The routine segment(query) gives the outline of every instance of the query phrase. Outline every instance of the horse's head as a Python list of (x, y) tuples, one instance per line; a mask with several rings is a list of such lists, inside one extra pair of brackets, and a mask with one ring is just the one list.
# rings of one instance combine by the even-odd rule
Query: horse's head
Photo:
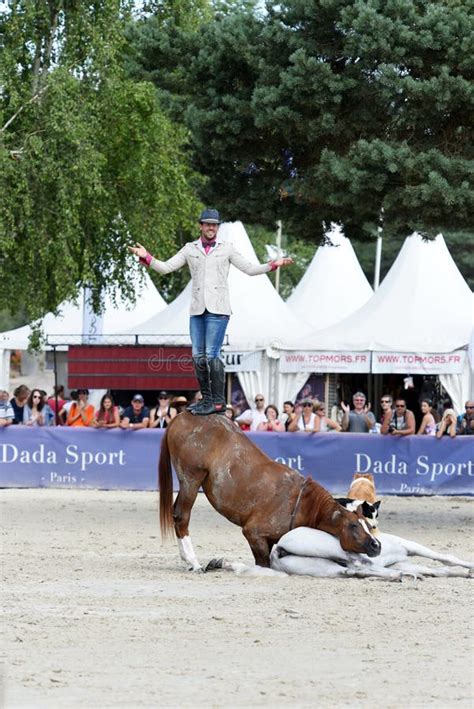
[(337, 503), (334, 509), (323, 525), (318, 527), (335, 536), (339, 539), (342, 549), (348, 552), (359, 553), (365, 553), (370, 557), (374, 557), (379, 555), (381, 551), (381, 544), (373, 535), (363, 514), (363, 501), (352, 501), (351, 510)]

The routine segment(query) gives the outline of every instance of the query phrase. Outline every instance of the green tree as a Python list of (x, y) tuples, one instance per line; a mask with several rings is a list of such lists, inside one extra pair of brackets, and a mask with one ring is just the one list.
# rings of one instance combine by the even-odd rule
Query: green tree
[(133, 81), (124, 74), (123, 59), (127, 49), (125, 30), (131, 19), (132, 3), (121, 0), (99, 0), (91, 4), (74, 0), (49, 0), (45, 2), (17, 1), (0, 18), (0, 34), (3, 38), (0, 66), (0, 237), (2, 289), (9, 294), (8, 305), (12, 311), (24, 306), (30, 319), (40, 317), (46, 310), (54, 310), (63, 299), (75, 296), (82, 285), (91, 285), (96, 308), (100, 307), (104, 287), (117, 293), (117, 285), (133, 297), (127, 276), (131, 261), (127, 246), (137, 240), (166, 258), (191, 234), (200, 205), (195, 195), (201, 178), (188, 166), (186, 129), (173, 123), (162, 111), (152, 83)]
[(281, 217), (290, 232), (314, 240), (320, 238), (323, 222), (340, 221), (349, 236), (372, 239), (382, 217), (385, 236), (410, 234), (414, 229), (433, 236), (439, 230), (467, 229), (473, 209), (472, 176), (472, 53), (474, 19), (470, 6), (460, 0), (350, 0), (293, 0), (276, 4), (267, 2), (267, 14), (257, 14), (255, 2), (218, 11), (192, 35), (174, 30), (166, 38), (175, 52), (174, 58), (185, 71), (177, 71), (179, 82), (159, 72), (166, 63), (151, 32), (141, 38), (140, 59), (148, 75), (164, 86), (176, 111), (180, 112), (191, 132), (195, 167), (208, 177), (201, 196), (227, 210), (228, 217), (269, 224)]
[(225, 219), (241, 219), (246, 222), (261, 223), (273, 229), (280, 204), (279, 185), (282, 181), (280, 148), (273, 139), (271, 130), (256, 129), (251, 97), (258, 79), (261, 49), (262, 19), (255, 10), (256, 2), (237, 2), (215, 7), (212, 18), (203, 17), (192, 27), (182, 27), (178, 19), (170, 20), (164, 28), (158, 15), (139, 21), (130, 36), (134, 51), (130, 69), (134, 77), (152, 80), (174, 120), (184, 122), (190, 132), (193, 166), (207, 178), (200, 193), (204, 203), (218, 205)]

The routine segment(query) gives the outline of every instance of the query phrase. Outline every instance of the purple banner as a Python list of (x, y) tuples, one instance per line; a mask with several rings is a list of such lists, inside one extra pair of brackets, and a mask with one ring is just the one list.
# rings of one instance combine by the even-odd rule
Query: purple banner
[[(378, 435), (350, 434), (291, 434), (255, 433), (248, 436), (272, 458), (289, 466), (304, 475), (310, 475), (332, 493), (345, 494), (355, 472), (374, 474), (378, 494), (417, 495), (474, 495), (474, 440), (470, 437), (444, 438), (440, 440), (426, 436), (395, 438)], [(70, 428), (31, 428), (12, 426), (0, 430), (0, 487), (58, 487), (144, 490), (157, 490), (157, 470), (162, 431), (156, 430), (129, 431)]]

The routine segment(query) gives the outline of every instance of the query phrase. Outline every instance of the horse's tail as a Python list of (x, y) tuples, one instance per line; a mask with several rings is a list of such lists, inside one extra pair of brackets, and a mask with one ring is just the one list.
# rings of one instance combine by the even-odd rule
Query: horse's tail
[(173, 528), (173, 483), (172, 470), (168, 443), (167, 438), (169, 433), (167, 428), (162, 440), (159, 463), (159, 494), (160, 526), (163, 539), (168, 536)]

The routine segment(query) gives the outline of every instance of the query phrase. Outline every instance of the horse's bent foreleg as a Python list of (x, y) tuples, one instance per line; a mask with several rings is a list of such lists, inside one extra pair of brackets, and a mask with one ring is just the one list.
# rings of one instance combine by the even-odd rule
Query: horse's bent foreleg
[(180, 489), (173, 507), (173, 515), (175, 531), (177, 537), (180, 556), (190, 570), (197, 572), (202, 572), (202, 568), (195, 554), (189, 534), (189, 522), (193, 505), (195, 501), (202, 482), (206, 477), (205, 473), (198, 478), (180, 480)]
[(269, 567), (270, 563), (270, 542), (264, 537), (253, 527), (249, 527), (245, 526), (242, 531), (250, 547), (254, 557), (256, 565), (263, 567)]
[(298, 555), (286, 552), (283, 547), (275, 545), (271, 551), (270, 564), (272, 569), (292, 575), (300, 575), (321, 578), (346, 578), (355, 577), (359, 578), (378, 577), (393, 581), (401, 580), (402, 572), (389, 570), (369, 563), (365, 566), (359, 562), (353, 563), (348, 559), (342, 563), (328, 558), (311, 556)]
[(290, 575), (298, 575), (315, 577), (320, 578), (334, 578), (346, 576), (346, 568), (336, 562), (321, 558), (290, 555), (279, 557), (274, 547), (271, 557), (271, 568), (277, 571), (283, 572)]
[[(343, 575), (347, 577), (366, 578), (381, 578), (390, 581), (402, 581), (403, 572), (400, 570), (386, 568), (382, 566), (369, 566), (349, 565), (344, 571)], [(411, 572), (406, 572), (411, 576)]]

